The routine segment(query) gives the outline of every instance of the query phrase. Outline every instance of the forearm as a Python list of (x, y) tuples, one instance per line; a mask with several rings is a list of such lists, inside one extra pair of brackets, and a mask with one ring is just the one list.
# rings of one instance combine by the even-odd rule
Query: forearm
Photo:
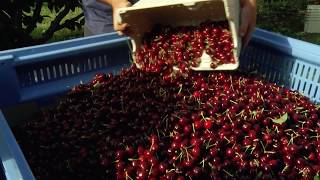
[(124, 7), (129, 6), (127, 5), (131, 3), (127, 0), (97, 0), (103, 3), (107, 4), (113, 7), (113, 8)]
[(251, 7), (252, 8), (256, 9), (256, 0), (242, 0), (240, 1), (242, 6), (246, 5)]

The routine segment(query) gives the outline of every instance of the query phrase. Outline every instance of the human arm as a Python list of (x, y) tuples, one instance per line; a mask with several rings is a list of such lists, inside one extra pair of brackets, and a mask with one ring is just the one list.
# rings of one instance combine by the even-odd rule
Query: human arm
[(241, 14), (240, 31), (240, 35), (242, 38), (243, 46), (245, 47), (249, 41), (254, 30), (256, 25), (257, 7), (256, 0), (240, 0), (241, 10)]
[(117, 21), (116, 10), (123, 7), (128, 7), (132, 5), (128, 0), (97, 0), (105, 4), (107, 4), (111, 6), (113, 11), (113, 22), (114, 30), (118, 32), (118, 34), (123, 35), (123, 31), (124, 33), (127, 28), (128, 28), (128, 24), (121, 24)]

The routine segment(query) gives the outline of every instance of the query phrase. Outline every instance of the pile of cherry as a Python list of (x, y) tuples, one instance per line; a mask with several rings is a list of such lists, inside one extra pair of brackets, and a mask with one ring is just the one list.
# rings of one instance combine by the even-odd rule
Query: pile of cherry
[(261, 178), (266, 179), (294, 179), (298, 178), (311, 179), (318, 176), (320, 169), (320, 108), (300, 94), (243, 73), (212, 72), (202, 73), (190, 72), (188, 78), (180, 77), (164, 80), (156, 73), (147, 73), (133, 66), (116, 76), (100, 74), (89, 84), (83, 84), (76, 87), (53, 107), (43, 110), (37, 118), (29, 122), (17, 133), (17, 137), (36, 176), (40, 179), (68, 179), (72, 178), (87, 179), (239, 179)]
[(175, 94), (176, 104), (179, 108), (171, 116), (173, 129), (159, 129), (149, 136), (149, 144), (136, 147), (129, 146), (116, 152), (116, 161), (117, 179), (227, 179), (308, 179), (319, 178), (320, 166), (320, 112), (319, 107), (309, 102), (307, 98), (297, 93), (254, 77), (249, 77), (239, 73), (191, 73), (189, 78), (177, 81), (175, 85), (177, 90)]
[(147, 72), (160, 72), (166, 74), (171, 74), (172, 67), (177, 67), (183, 74), (191, 68), (189, 67), (195, 67), (199, 66), (200, 58), (205, 51), (212, 59), (211, 68), (215, 69), (218, 65), (235, 63), (233, 52), (232, 34), (228, 29), (228, 22), (224, 21), (218, 22), (213, 22), (209, 21), (203, 23), (199, 26), (185, 26), (174, 28), (167, 26), (156, 26), (144, 39), (142, 48), (135, 53), (135, 62), (140, 65), (143, 70)]

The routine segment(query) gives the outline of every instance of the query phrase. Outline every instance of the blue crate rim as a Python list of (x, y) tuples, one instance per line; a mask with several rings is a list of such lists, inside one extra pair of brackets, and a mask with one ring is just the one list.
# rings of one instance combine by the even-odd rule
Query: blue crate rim
[(18, 51), (23, 51), (32, 50), (44, 47), (48, 47), (65, 44), (71, 44), (75, 42), (80, 42), (78, 41), (84, 42), (90, 40), (95, 40), (106, 37), (106, 35), (109, 36), (113, 36), (120, 37), (116, 34), (118, 33), (112, 32), (114, 33), (108, 33), (96, 35), (84, 37), (67, 40), (55, 42), (44, 44), (31, 46), (19, 48), (6, 50), (2, 51), (0, 51), (0, 58), (2, 55), (9, 54), (14, 54)]
[(263, 44), (271, 48), (286, 54), (287, 55), (293, 56), (304, 60), (312, 64), (316, 64), (319, 65), (320, 63), (320, 50), (319, 52), (320, 46), (315, 44), (288, 37), (278, 34), (261, 29), (257, 28), (254, 34), (253, 35), (252, 42), (259, 42), (259, 43), (263, 42)]
[(100, 42), (83, 45), (57, 50), (39, 53), (15, 58), (15, 65), (22, 65), (29, 64), (33, 62), (39, 62), (39, 60), (46, 60), (55, 59), (61, 56), (64, 56), (71, 55), (80, 51), (83, 53), (91, 51), (93, 49), (97, 50), (102, 48), (111, 47), (115, 47), (118, 45), (123, 45), (123, 41), (127, 41), (129, 39), (127, 38), (118, 38), (120, 39), (109, 40), (111, 41)]

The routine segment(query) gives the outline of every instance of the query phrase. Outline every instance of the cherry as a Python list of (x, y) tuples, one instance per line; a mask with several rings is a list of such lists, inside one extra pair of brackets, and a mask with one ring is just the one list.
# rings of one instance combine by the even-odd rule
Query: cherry
[(188, 125), (184, 126), (184, 130), (183, 128), (184, 134), (190, 134), (192, 131), (192, 126), (191, 125)]
[(248, 136), (251, 137), (249, 138), (253, 140), (257, 138), (256, 133), (256, 131), (255, 130), (251, 130), (248, 132)]
[(210, 120), (206, 120), (204, 124), (204, 128), (207, 129), (211, 129), (212, 127), (212, 121)]
[(201, 150), (198, 146), (194, 146), (196, 147), (193, 147), (191, 153), (192, 151), (193, 156), (196, 158), (200, 156)]
[(168, 165), (166, 163), (162, 162), (160, 164), (159, 162), (159, 167), (158, 167), (160, 172), (163, 173), (165, 173), (167, 169)]
[(288, 154), (284, 156), (284, 160), (283, 158), (285, 164), (290, 165), (292, 164), (293, 158), (291, 155)]
[(195, 129), (198, 130), (202, 128), (203, 126), (203, 125), (202, 121), (198, 120), (200, 121), (195, 121), (194, 124)]
[(242, 130), (245, 132), (249, 132), (251, 128), (251, 124), (249, 123), (244, 123), (242, 126)]
[(196, 167), (192, 169), (192, 173), (193, 177), (196, 177), (200, 176), (200, 175), (202, 171), (200, 167)]

